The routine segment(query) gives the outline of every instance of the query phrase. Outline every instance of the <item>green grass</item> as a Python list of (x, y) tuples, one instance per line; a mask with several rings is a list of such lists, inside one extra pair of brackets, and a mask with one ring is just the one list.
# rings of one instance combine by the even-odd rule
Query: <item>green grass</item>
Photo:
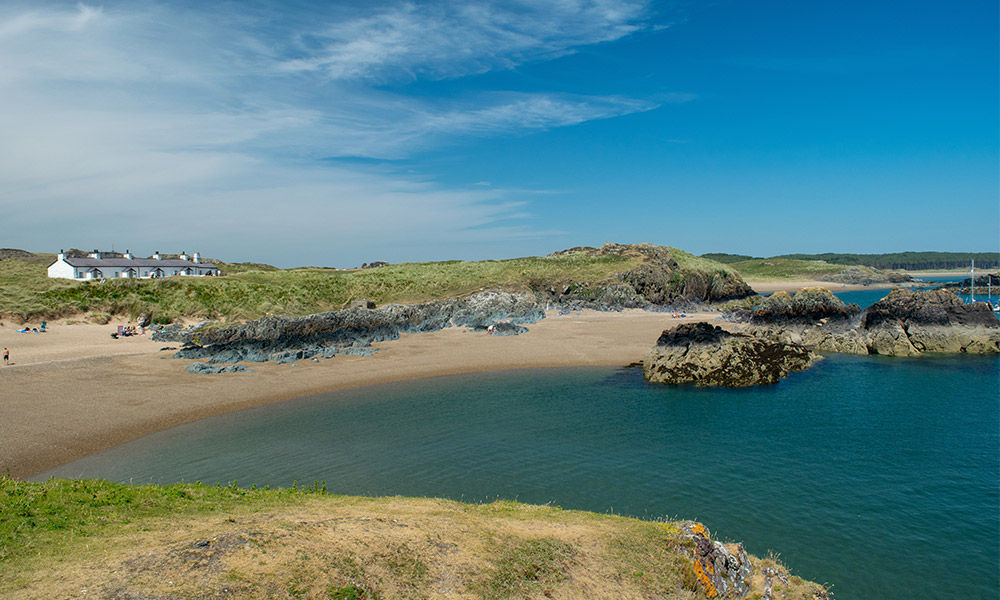
[(826, 263), (821, 261), (801, 260), (776, 258), (745, 260), (726, 265), (735, 270), (744, 278), (754, 280), (795, 279), (812, 279), (818, 276), (835, 274), (844, 270), (845, 266)]
[[(195, 484), (130, 485), (94, 480), (51, 480), (39, 483), (0, 478), (0, 596), (12, 591), (41, 590), (32, 597), (68, 597), (74, 586), (101, 587), (106, 595), (127, 596), (140, 589), (151, 597), (328, 598), (343, 600), (472, 596), (484, 598), (569, 597), (618, 597), (685, 598), (702, 597), (690, 563), (692, 543), (675, 524), (505, 501), (473, 505), (441, 499), (373, 498), (329, 495), (320, 483), (305, 489), (246, 489)], [(817, 586), (794, 581), (803, 592), (788, 597), (805, 600)]]
[(497, 261), (408, 263), (357, 271), (341, 271), (317, 268), (279, 269), (244, 266), (232, 272), (229, 265), (221, 265), (227, 275), (215, 278), (174, 277), (152, 280), (124, 279), (84, 282), (48, 278), (45, 268), (55, 258), (49, 255), (26, 260), (10, 259), (0, 261), (0, 313), (26, 321), (61, 318), (87, 312), (100, 312), (132, 318), (149, 310), (161, 321), (182, 317), (237, 320), (258, 318), (268, 312), (295, 316), (337, 309), (353, 299), (368, 298), (380, 304), (420, 302), (472, 293), (484, 288), (501, 288), (525, 291), (569, 281), (592, 283), (604, 281), (636, 264), (638, 260), (619, 256), (589, 256), (575, 254), (553, 257), (531, 257)]
[(311, 495), (324, 493), (320, 486), (274, 490), (244, 489), (234, 485), (223, 487), (192, 484), (154, 485), (123, 485), (100, 480), (50, 480), (46, 482), (27, 482), (0, 476), (0, 569), (27, 557), (36, 558), (54, 554), (77, 541), (99, 534), (106, 535), (118, 527), (140, 520), (177, 514), (195, 514), (225, 511), (239, 505), (263, 508)]

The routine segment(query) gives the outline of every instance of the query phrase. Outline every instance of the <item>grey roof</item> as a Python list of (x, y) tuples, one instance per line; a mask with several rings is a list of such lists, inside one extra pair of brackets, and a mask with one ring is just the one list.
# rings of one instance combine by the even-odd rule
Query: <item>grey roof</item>
[(65, 262), (74, 267), (131, 267), (135, 268), (144, 267), (177, 268), (194, 267), (204, 269), (218, 269), (215, 265), (177, 259), (169, 259), (135, 258), (131, 259), (119, 258), (105, 258), (101, 259), (66, 257)]

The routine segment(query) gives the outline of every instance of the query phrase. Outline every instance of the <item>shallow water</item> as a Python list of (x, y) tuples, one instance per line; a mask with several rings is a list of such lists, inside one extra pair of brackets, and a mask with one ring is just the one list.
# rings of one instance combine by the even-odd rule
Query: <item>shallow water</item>
[(673, 517), (700, 519), (724, 539), (743, 540), (749, 551), (762, 556), (773, 550), (801, 577), (833, 584), (837, 599), (998, 598), (1000, 521), (1000, 358), (959, 356), (908, 358), (834, 356), (773, 386), (741, 390), (646, 385), (638, 369), (575, 368), (513, 371), (437, 378), (344, 391), (243, 411), (162, 432), (63, 467), (40, 476), (101, 477), (119, 481), (193, 481), (284, 486), (322, 480), (336, 493), (446, 497), (475, 501), (503, 498), (650, 518)]

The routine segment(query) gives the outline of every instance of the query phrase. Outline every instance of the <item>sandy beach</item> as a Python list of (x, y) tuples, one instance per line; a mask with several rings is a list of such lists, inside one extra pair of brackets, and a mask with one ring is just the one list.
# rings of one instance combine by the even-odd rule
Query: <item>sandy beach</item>
[(183, 370), (191, 361), (171, 358), (173, 351), (160, 349), (178, 344), (153, 342), (149, 335), (112, 340), (115, 323), (104, 325), (52, 323), (46, 333), (18, 334), (10, 323), (0, 329), (0, 345), (11, 350), (11, 366), (0, 366), (0, 472), (16, 477), (29, 477), (59, 465), (169, 427), (241, 409), (334, 390), (418, 378), (479, 371), (558, 366), (624, 366), (641, 360), (663, 330), (685, 321), (717, 319), (718, 313), (698, 313), (676, 320), (670, 314), (633, 310), (616, 313), (586, 311), (560, 316), (551, 313), (520, 336), (494, 337), (460, 328), (404, 336), (399, 340), (377, 344), (378, 351), (371, 357), (339, 356), (316, 363), (308, 360), (293, 364), (247, 364), (255, 372), (196, 376)]
[(756, 292), (760, 294), (764, 294), (773, 293), (778, 291), (793, 292), (805, 287), (818, 287), (827, 289), (831, 291), (848, 291), (868, 289), (891, 288), (892, 284), (886, 284), (883, 286), (868, 286), (847, 284), (814, 280), (759, 280), (745, 279), (746, 283)]

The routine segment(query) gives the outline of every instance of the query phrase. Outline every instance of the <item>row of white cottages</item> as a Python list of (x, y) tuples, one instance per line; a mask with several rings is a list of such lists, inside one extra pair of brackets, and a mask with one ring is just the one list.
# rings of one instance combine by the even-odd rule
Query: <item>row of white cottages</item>
[(122, 255), (103, 256), (107, 254), (96, 250), (85, 258), (67, 257), (61, 249), (56, 261), (48, 267), (48, 277), (53, 278), (63, 278), (79, 280), (94, 280), (116, 278), (159, 278), (173, 276), (217, 276), (221, 274), (217, 267), (208, 263), (201, 263), (199, 253), (194, 253), (193, 257), (183, 253), (176, 259), (163, 259), (158, 251), (150, 258), (136, 258), (127, 251)]

